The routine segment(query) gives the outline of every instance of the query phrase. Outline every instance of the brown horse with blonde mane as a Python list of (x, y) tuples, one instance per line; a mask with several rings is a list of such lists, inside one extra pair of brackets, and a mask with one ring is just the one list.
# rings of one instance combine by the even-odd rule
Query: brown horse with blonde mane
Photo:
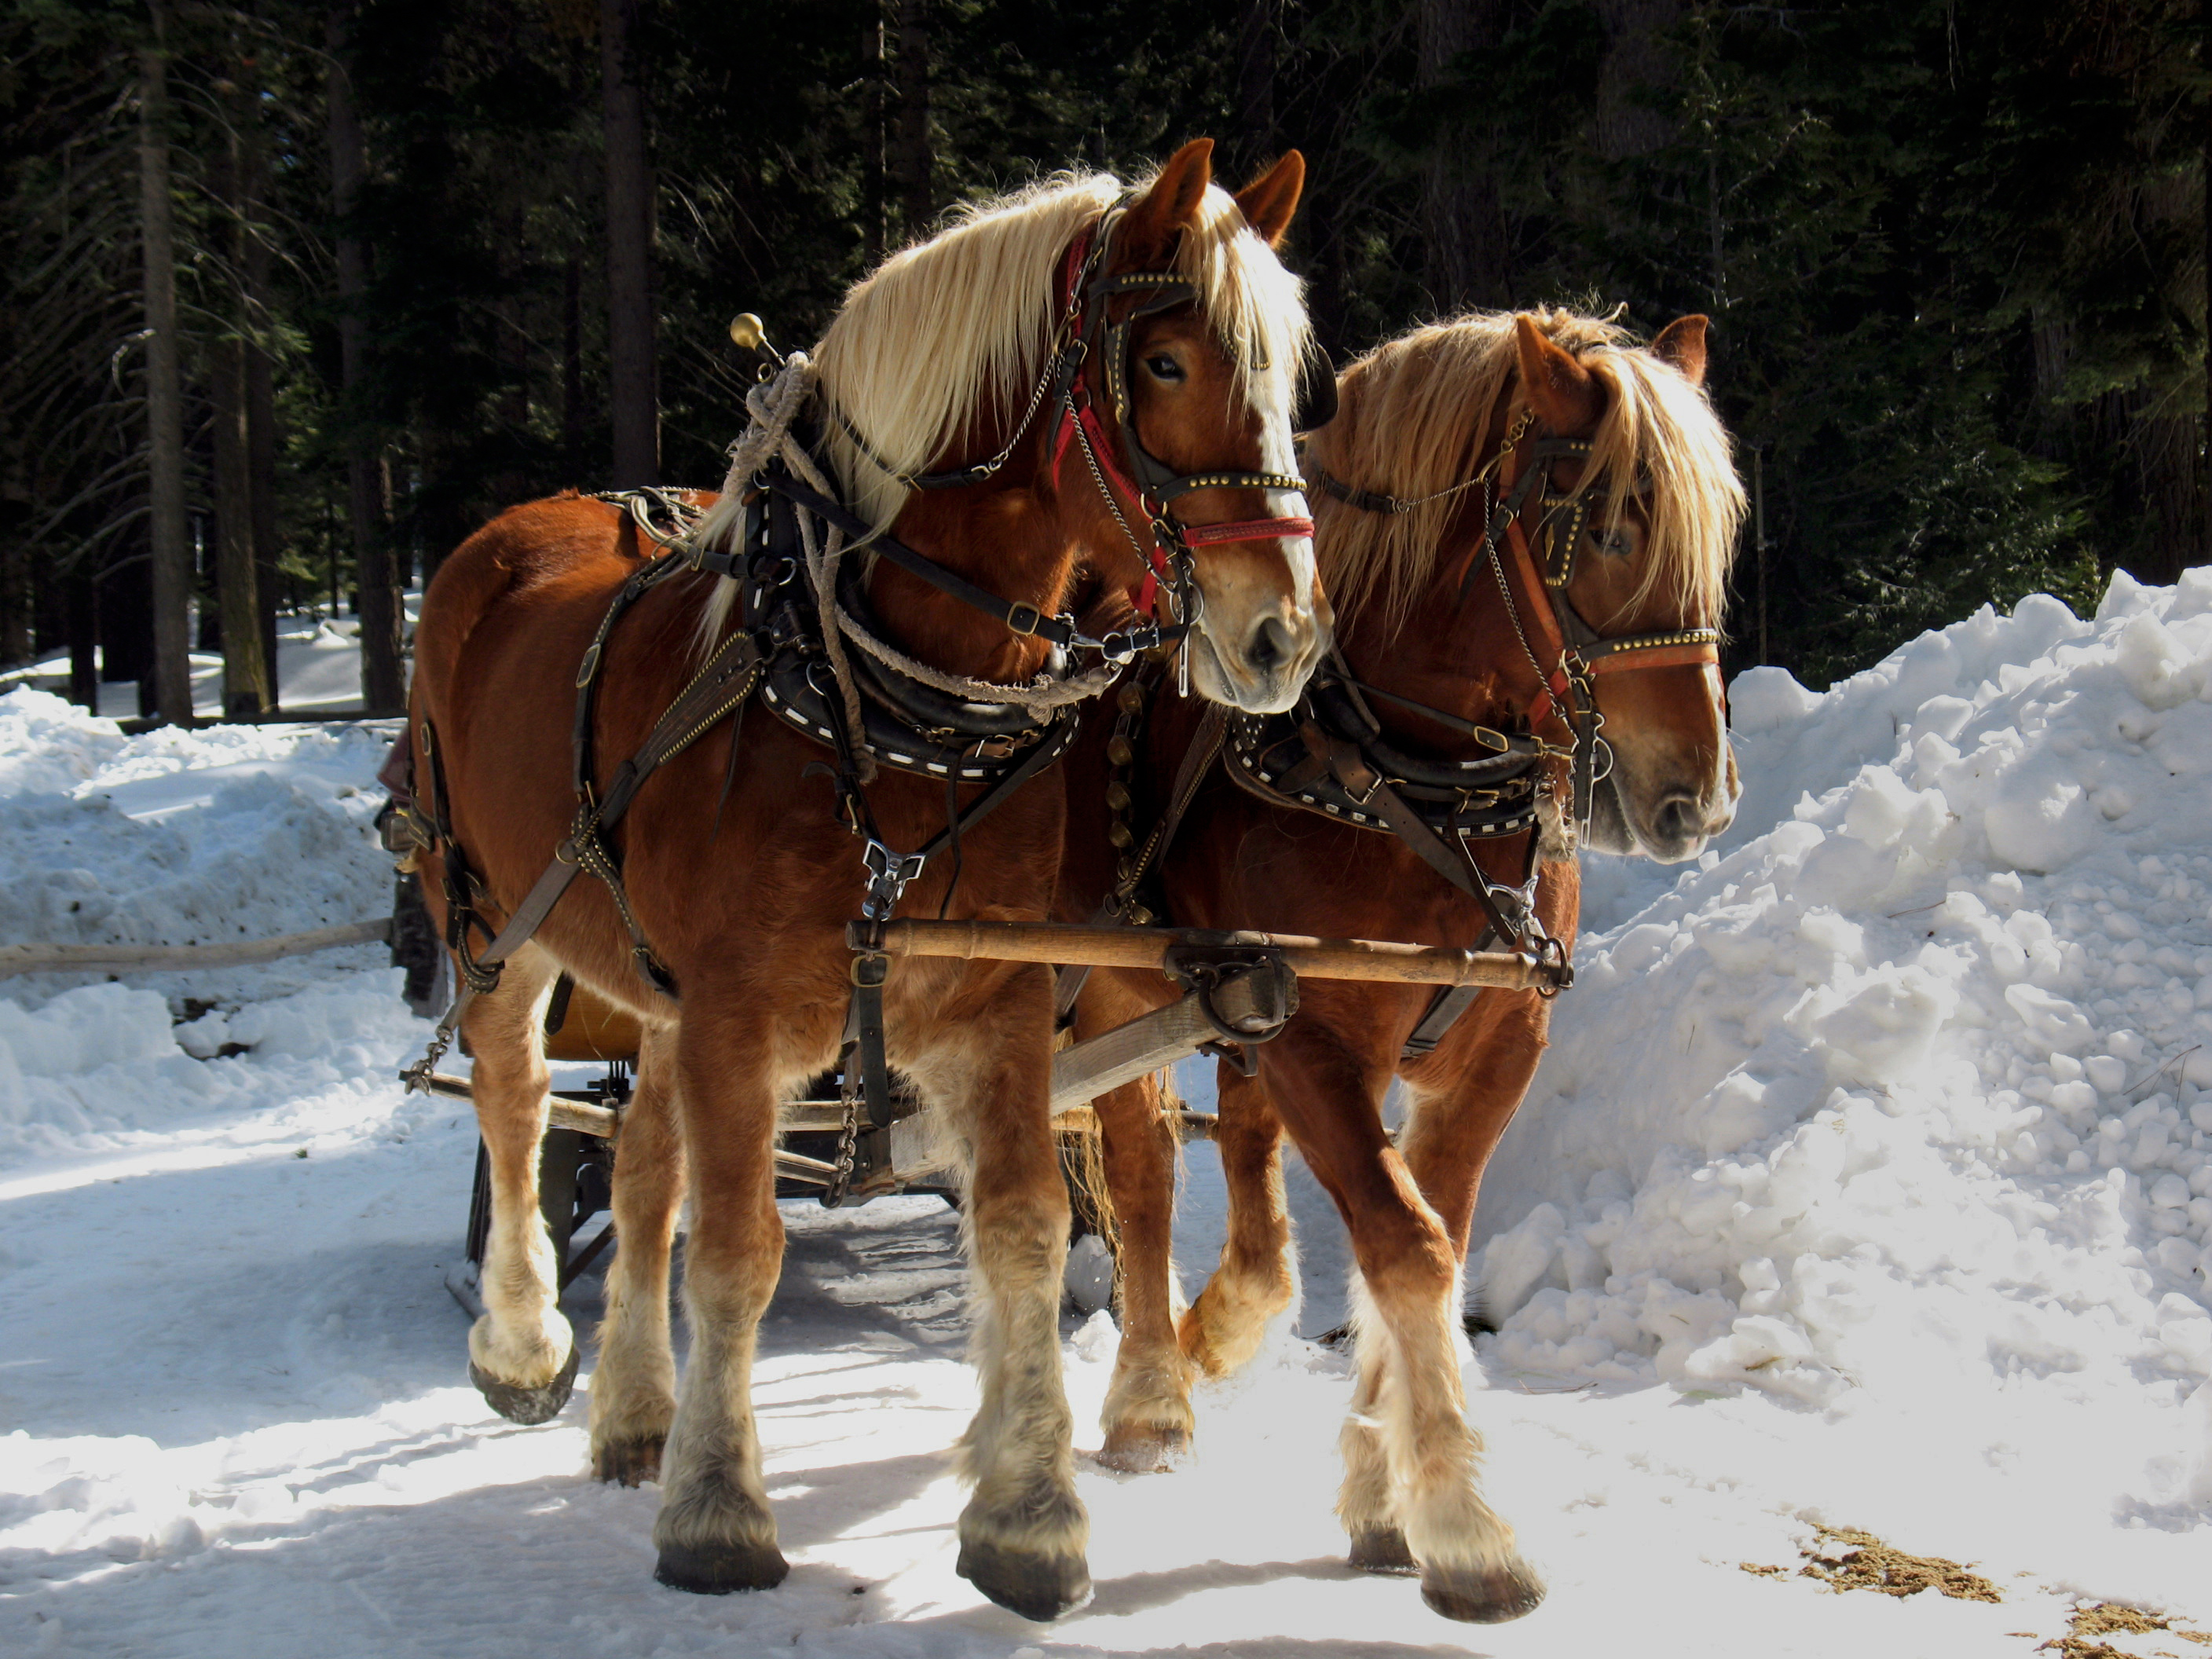
[[(1132, 192), (1105, 177), (1065, 178), (967, 212), (855, 288), (814, 355), (811, 385), (823, 468), (862, 530), (854, 588), (817, 581), (881, 636), (865, 684), (984, 685), (1008, 700), (1074, 678), (1054, 643), (1100, 646), (1060, 614), (1084, 570), (1114, 593), (1121, 620), (1164, 583), (1189, 631), (1201, 696), (1250, 712), (1289, 707), (1328, 637), (1290, 444), (1291, 384), (1308, 346), (1297, 285), (1273, 255), (1299, 197), (1304, 165), (1293, 153), (1234, 198), (1210, 183), (1210, 145), (1197, 142)], [(591, 1405), (593, 1469), (604, 1479), (661, 1478), (658, 1577), (709, 1593), (774, 1586), (787, 1572), (764, 1489), (749, 1382), (757, 1324), (778, 1281), (783, 1234), (773, 1194), (779, 1104), (837, 1061), (861, 961), (847, 942), (870, 878), (862, 851), (921, 848), (988, 793), (979, 776), (995, 738), (933, 770), (850, 724), (836, 748), (819, 741), (854, 697), (819, 636), (803, 663), (827, 710), (802, 730), (769, 680), (749, 723), (723, 716), (653, 773), (607, 848), (621, 885), (582, 881), (464, 1007), (493, 1203), (471, 1370), (495, 1406), (526, 1421), (557, 1411), (575, 1369), (576, 1339), (560, 1311), (535, 1181), (548, 1106), (540, 1020), (559, 973), (643, 1023), (639, 1091), (622, 1131), (614, 1207), (621, 1242)], [(734, 477), (688, 544), (726, 556), (637, 588), (640, 532), (623, 506), (572, 495), (514, 508), (470, 539), (441, 567), (425, 599), (410, 714), (444, 851), (425, 861), (433, 912), (476, 910), (482, 934), (511, 921), (552, 860), (579, 856), (585, 815), (625, 785), (622, 767), (744, 629), (766, 627), (738, 593), (729, 549), (751, 558), (750, 479)], [(960, 1571), (990, 1597), (1033, 1619), (1059, 1615), (1088, 1597), (1087, 1521), (1075, 1490), (1056, 1324), (1069, 1212), (1048, 1112), (1052, 988), (1039, 966), (933, 963), (901, 964), (884, 988), (888, 1054), (957, 1146), (975, 1291), (983, 1401), (961, 1444), (973, 1495), (959, 1521)], [(1063, 770), (1038, 770), (910, 878), (904, 898), (915, 914), (1036, 921), (1048, 916), (1064, 836)], [(665, 1322), (669, 1252), (687, 1171), (693, 1206), (684, 1273), (691, 1354), (678, 1403)], [(572, 788), (571, 709), (597, 671), (578, 750), (599, 758)], [(791, 583), (797, 556), (744, 565), (762, 580)], [(1172, 563), (1139, 544), (1132, 521), (1179, 550)], [(601, 623), (619, 591), (634, 599), (618, 626)]]
[[(1606, 321), (1559, 313), (1474, 315), (1413, 331), (1347, 368), (1338, 412), (1306, 448), (1322, 568), (1338, 613), (1339, 648), (1291, 715), (1218, 717), (1167, 701), (1119, 799), (1070, 797), (1073, 835), (1060, 908), (1072, 920), (1100, 902), (1140, 920), (1157, 908), (1180, 925), (1565, 954), (1576, 938), (1578, 847), (1684, 860), (1729, 823), (1737, 793), (1716, 659), (1725, 575), (1743, 505), (1726, 437), (1703, 394), (1705, 319), (1684, 318), (1644, 348)], [(1309, 980), (1281, 1035), (1221, 1066), (1217, 1134), (1231, 1206), (1222, 1262), (1180, 1323), (1170, 1245), (1176, 1138), (1156, 1081), (1129, 1085), (1095, 1103), (1119, 1232), (1123, 1340), (1104, 1415), (1106, 1462), (1133, 1470), (1167, 1467), (1190, 1443), (1190, 1374), (1223, 1375), (1249, 1360), (1297, 1287), (1278, 1149), (1285, 1128), (1351, 1230), (1358, 1384), (1340, 1440), (1346, 1470), (1337, 1507), (1358, 1567), (1419, 1572), (1428, 1604), (1455, 1620), (1517, 1618), (1544, 1592), (1478, 1487), (1479, 1437), (1464, 1418), (1459, 1283), (1480, 1172), (1523, 1095), (1545, 1044), (1549, 1005), (1540, 994)], [(1139, 793), (1154, 817), (1187, 798), (1156, 878), (1125, 853), (1118, 874), (1095, 830)], [(1155, 974), (1094, 975), (1078, 1004), (1079, 1036), (1121, 1023), (1173, 995)], [(1381, 1109), (1393, 1076), (1406, 1082), (1412, 1109), (1394, 1143)]]

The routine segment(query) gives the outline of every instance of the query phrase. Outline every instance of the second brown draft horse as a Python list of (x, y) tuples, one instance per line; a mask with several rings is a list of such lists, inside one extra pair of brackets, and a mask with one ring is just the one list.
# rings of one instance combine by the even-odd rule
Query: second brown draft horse
[[(1124, 919), (1455, 946), (1571, 951), (1577, 927), (1578, 847), (1684, 860), (1729, 823), (1737, 793), (1714, 647), (1742, 498), (1724, 434), (1704, 396), (1705, 319), (1682, 319), (1644, 348), (1603, 320), (1558, 313), (1474, 315), (1409, 333), (1352, 365), (1340, 380), (1340, 410), (1307, 448), (1322, 568), (1337, 611), (1340, 647), (1289, 714), (1220, 718), (1169, 698), (1158, 703), (1108, 797), (1071, 795), (1074, 845), (1063, 878), (1062, 917), (1085, 918), (1106, 892)], [(1536, 1606), (1543, 1588), (1482, 1496), (1461, 1381), (1460, 1279), (1480, 1171), (1524, 1093), (1545, 1044), (1549, 1005), (1534, 991), (1446, 996), (1421, 987), (1308, 981), (1282, 1034), (1252, 1051), (1253, 1075), (1223, 1063), (1217, 1133), (1231, 1205), (1222, 1262), (1181, 1323), (1169, 1246), (1176, 1142), (1156, 1085), (1132, 1085), (1096, 1103), (1120, 1237), (1123, 1325), (1103, 1458), (1126, 1468), (1164, 1468), (1189, 1443), (1191, 1373), (1219, 1375), (1246, 1362), (1297, 1288), (1278, 1147), (1285, 1128), (1351, 1230), (1358, 1384), (1340, 1441), (1346, 1471), (1338, 1506), (1357, 1566), (1419, 1572), (1430, 1606), (1461, 1620), (1510, 1620)], [(1156, 975), (1096, 974), (1079, 1004), (1079, 1036), (1119, 1024), (1175, 994)], [(1413, 1109), (1394, 1145), (1382, 1109), (1393, 1076), (1405, 1079)], [(1157, 874), (1145, 867), (1178, 797), (1188, 799)], [(1078, 788), (1097, 774), (1077, 755)]]

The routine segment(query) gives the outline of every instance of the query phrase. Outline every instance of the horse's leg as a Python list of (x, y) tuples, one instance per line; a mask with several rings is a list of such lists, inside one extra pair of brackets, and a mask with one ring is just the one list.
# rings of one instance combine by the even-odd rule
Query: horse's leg
[(773, 1149), (777, 1118), (776, 1082), (768, 1066), (770, 1033), (730, 1010), (732, 999), (716, 1007), (687, 985), (692, 1012), (678, 1028), (676, 1092), (695, 1202), (684, 1276), (691, 1349), (662, 1461), (662, 1501), (654, 1528), (659, 1581), (685, 1590), (714, 1594), (772, 1588), (787, 1574), (761, 1476), (760, 1451), (749, 1389), (758, 1325), (779, 1280), (784, 1233), (774, 1200)]
[(1385, 1384), (1388, 1335), (1377, 1328), (1364, 1284), (1356, 1276), (1351, 1289), (1351, 1322), (1357, 1379), (1351, 1407), (1340, 1431), (1339, 1445), (1345, 1472), (1336, 1510), (1349, 1537), (1348, 1563), (1356, 1569), (1376, 1573), (1411, 1573), (1419, 1570), (1400, 1524), (1393, 1501), (1390, 1466), (1377, 1414)]
[(1221, 1377), (1243, 1366), (1257, 1352), (1268, 1322), (1296, 1299), (1298, 1285), (1279, 1152), (1281, 1125), (1262, 1085), (1224, 1063), (1220, 1067), (1215, 1137), (1226, 1190), (1227, 1234), (1219, 1265), (1182, 1321), (1180, 1337), (1182, 1352), (1207, 1376)]
[(1460, 1260), (1465, 1261), (1481, 1175), (1532, 1080), (1547, 1042), (1551, 1004), (1533, 993), (1517, 994), (1489, 990), (1466, 1018), (1471, 1031), (1438, 1056), (1449, 1063), (1445, 1076), (1436, 1084), (1409, 1079), (1416, 1104), (1399, 1139), (1400, 1149), (1425, 1198), (1437, 1212)]
[(1074, 1488), (1072, 1420), (1061, 1376), (1058, 1318), (1070, 1225), (1070, 1207), (1050, 1121), (1047, 1037), (1051, 1027), (1051, 990), (1045, 969), (1031, 968), (1010, 972), (961, 1039), (963, 1050), (980, 1058), (959, 1089), (962, 1137), (971, 1161), (963, 1220), (969, 1249), (975, 1306), (974, 1353), (981, 1374), (982, 1404), (961, 1441), (962, 1471), (975, 1489), (957, 1524), (961, 1547), (957, 1571), (992, 1600), (1032, 1620), (1056, 1619), (1088, 1601), (1091, 1589), (1085, 1556), (1089, 1521)]
[(1164, 1470), (1189, 1449), (1194, 1427), (1186, 1366), (1177, 1345), (1171, 1238), (1176, 1141), (1156, 1077), (1146, 1077), (1094, 1101), (1101, 1131), (1105, 1171), (1118, 1221), (1121, 1328), (1114, 1377), (1101, 1415), (1106, 1437), (1098, 1461), (1110, 1467), (1136, 1473)]
[(473, 1062), (471, 1092), (490, 1171), (491, 1221), (478, 1282), (486, 1310), (470, 1332), (471, 1377), (496, 1411), (518, 1424), (541, 1424), (556, 1415), (569, 1398), (579, 1357), (574, 1333), (558, 1308), (557, 1262), (543, 1219), (539, 1195), (540, 1153), (547, 1121), (549, 1073), (542, 1052), (541, 1009), (558, 969), (550, 957), (535, 946), (526, 946), (506, 962), (495, 990), (473, 999), (462, 1023)]
[(1445, 1230), (1384, 1135), (1378, 1106), (1388, 1073), (1374, 1077), (1318, 1027), (1287, 1031), (1262, 1054), (1274, 1099), (1308, 1163), (1331, 1193), (1349, 1224), (1364, 1300), (1356, 1323), (1365, 1408), (1356, 1414), (1373, 1423), (1382, 1454), (1379, 1471), (1362, 1423), (1344, 1438), (1348, 1467), (1339, 1514), (1372, 1565), (1390, 1540), (1376, 1536), (1377, 1492), (1385, 1490), (1409, 1553), (1421, 1565), (1424, 1600), (1446, 1617), (1486, 1623), (1519, 1617), (1541, 1600), (1541, 1583), (1516, 1552), (1512, 1530), (1481, 1498), (1478, 1479), (1480, 1438), (1465, 1419), (1455, 1316), (1459, 1263)]
[(611, 1201), (616, 1253), (605, 1279), (606, 1310), (590, 1396), (591, 1460), (594, 1478), (632, 1486), (657, 1477), (675, 1406), (675, 1372), (669, 1322), (669, 1260), (684, 1185), (684, 1154), (674, 1098), (675, 1044), (672, 1033), (647, 1029), (639, 1058), (636, 1090), (623, 1115), (616, 1151)]

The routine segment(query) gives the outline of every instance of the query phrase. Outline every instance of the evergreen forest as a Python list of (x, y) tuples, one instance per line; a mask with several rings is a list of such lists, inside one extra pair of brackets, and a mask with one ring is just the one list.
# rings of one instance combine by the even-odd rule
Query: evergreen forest
[(811, 342), (854, 279), (961, 200), (1070, 166), (1137, 173), (1191, 136), (1212, 136), (1231, 185), (1294, 145), (1313, 168), (1285, 258), (1306, 277), (1320, 337), (1340, 362), (1416, 322), (1464, 309), (1571, 302), (1652, 332), (1686, 312), (1713, 319), (1711, 386), (1759, 502), (1738, 562), (1729, 665), (1771, 661), (1822, 687), (1925, 628), (2043, 589), (2084, 606), (2115, 568), (2160, 582), (2207, 558), (2207, 0), (0, 0), (0, 671), (66, 653), (80, 699), (97, 678), (139, 683), (143, 714), (188, 716), (185, 653), (221, 652), (228, 712), (269, 711), (276, 614), (311, 606), (359, 623), (366, 709), (396, 709), (404, 689), (402, 591), (492, 513), (556, 489), (719, 483), (756, 361), (729, 337), (734, 313), (757, 312), (782, 345)]

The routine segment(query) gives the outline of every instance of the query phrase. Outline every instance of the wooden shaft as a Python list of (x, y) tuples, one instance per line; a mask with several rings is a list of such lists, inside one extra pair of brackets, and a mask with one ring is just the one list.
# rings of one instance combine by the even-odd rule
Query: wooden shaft
[(1520, 989), (1547, 986), (1552, 979), (1545, 963), (1533, 955), (1514, 952), (1482, 952), (1369, 940), (1323, 939), (1297, 935), (992, 921), (902, 920), (884, 924), (883, 950), (892, 956), (1003, 960), (1103, 967), (1161, 968), (1175, 946), (1266, 949), (1275, 951), (1301, 977), (1452, 986), (1470, 985)]
[(22, 974), (111, 970), (155, 971), (257, 963), (339, 946), (382, 941), (389, 939), (390, 920), (379, 918), (261, 939), (181, 946), (33, 945), (0, 945), (0, 979)]

